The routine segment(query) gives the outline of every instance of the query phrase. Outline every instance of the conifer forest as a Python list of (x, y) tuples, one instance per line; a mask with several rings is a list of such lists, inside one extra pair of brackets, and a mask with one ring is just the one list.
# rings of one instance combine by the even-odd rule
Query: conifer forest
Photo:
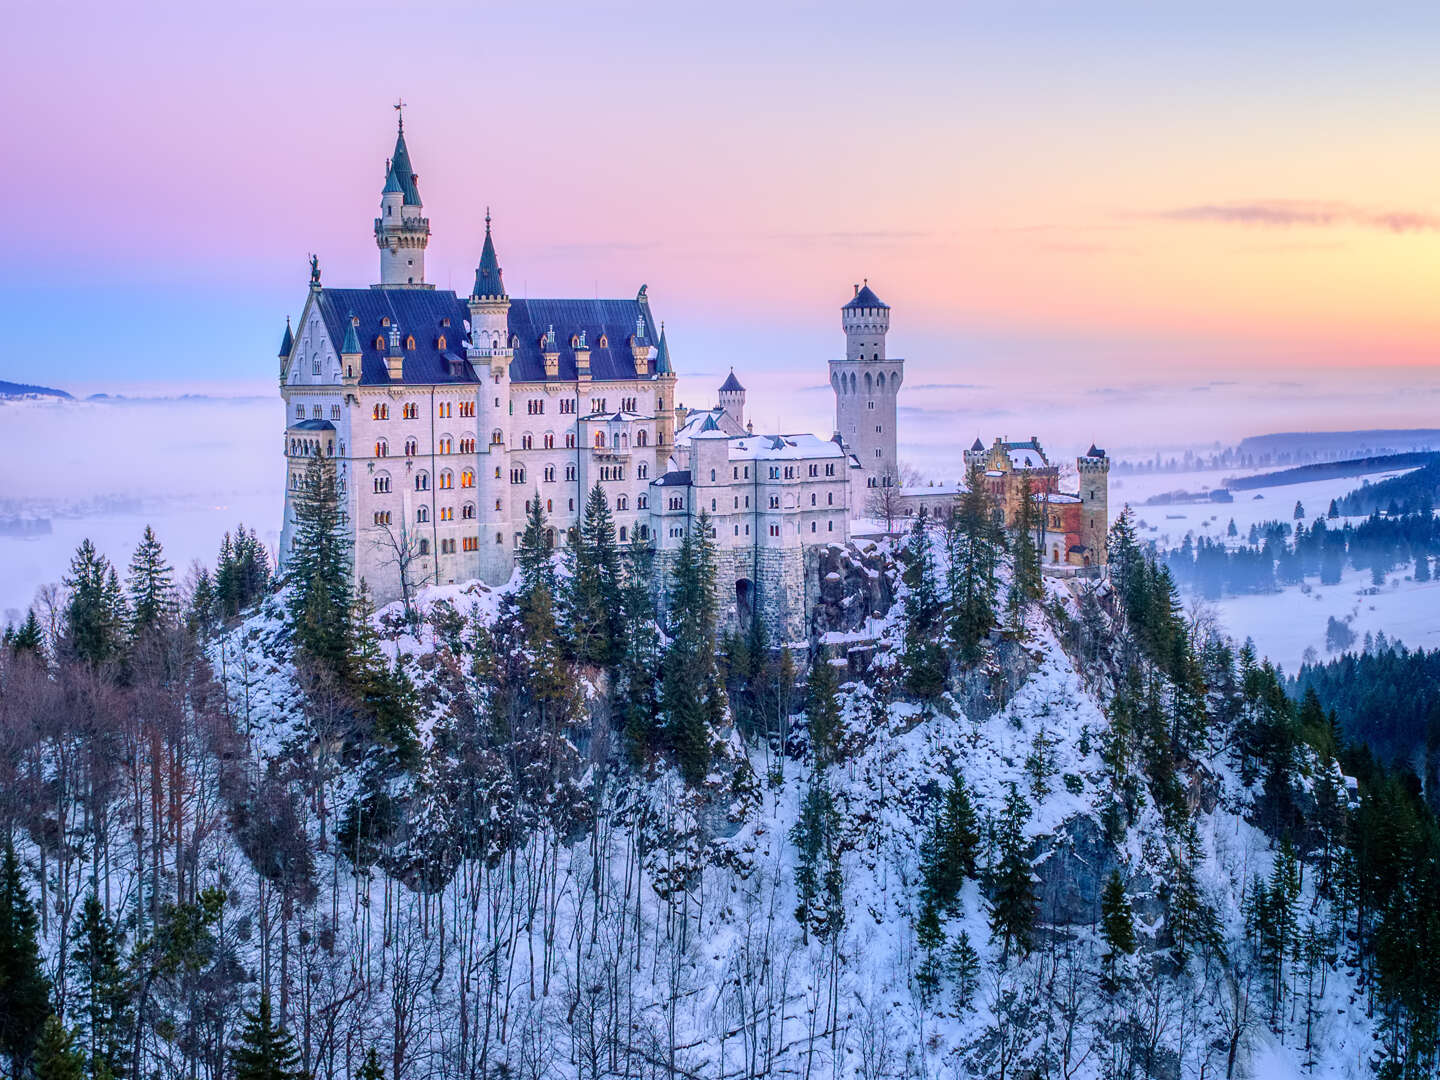
[[(998, 528), (977, 483), (943, 518), (919, 513), (889, 540), (851, 542), (884, 581), (878, 646), (863, 656), (822, 635), (796, 649), (723, 619), (709, 520), (699, 516), (663, 584), (643, 543), (622, 544), (599, 485), (563, 555), (546, 547), (549, 524), (534, 499), (510, 585), (425, 588), (377, 613), (363, 582), (352, 583), (333, 469), (313, 458), (300, 505), (297, 548), (281, 576), (250, 529), (229, 532), (213, 566), (176, 569), (148, 528), (128, 565), (113, 565), (87, 541), (0, 650), (0, 1073), (39, 1080), (544, 1080), (548, 1078), (1223, 1078), (1305, 1075), (1415, 1080), (1440, 1075), (1440, 844), (1434, 654), (1352, 650), (1289, 677), (1180, 597), (1177, 575), (1200, 575), (1202, 589), (1244, 588), (1240, 551), (1158, 553), (1140, 541), (1128, 510), (1113, 524), (1107, 577), (1042, 577), (1034, 519)], [(1428, 509), (1342, 529), (1305, 524), (1255, 538), (1270, 575), (1323, 575), (1335, 560), (1383, 569), (1430, 558), (1435, 538)]]

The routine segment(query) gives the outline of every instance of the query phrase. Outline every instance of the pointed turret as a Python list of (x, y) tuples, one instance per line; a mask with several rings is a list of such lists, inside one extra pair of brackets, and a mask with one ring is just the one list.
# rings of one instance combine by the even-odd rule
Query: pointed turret
[(657, 375), (674, 375), (674, 370), (671, 362), (665, 330), (662, 322), (655, 371)]
[(746, 394), (745, 389), (736, 377), (732, 368), (723, 384), (719, 388), (718, 396), (720, 405), (735, 423), (739, 427), (743, 429), (745, 425), (744, 413)]
[(294, 341), (289, 317), (287, 315), (286, 325), (278, 356), (283, 360), (288, 359), (293, 349)]
[(341, 350), (341, 355), (359, 355), (361, 351), (355, 325), (355, 317), (352, 311), (347, 318), (347, 327)]
[(389, 287), (426, 287), (424, 277), (424, 258), (430, 232), (428, 220), (420, 214), (422, 204), (418, 190), (418, 178), (413, 169), (404, 135), (402, 114), (393, 156), (388, 160), (379, 216), (375, 219), (374, 232), (381, 255), (381, 285)]
[(488, 207), (485, 218), (486, 232), (482, 252), (476, 272), (475, 283), (472, 296), (476, 298), (505, 298), (506, 293), (491, 230), (491, 216)]

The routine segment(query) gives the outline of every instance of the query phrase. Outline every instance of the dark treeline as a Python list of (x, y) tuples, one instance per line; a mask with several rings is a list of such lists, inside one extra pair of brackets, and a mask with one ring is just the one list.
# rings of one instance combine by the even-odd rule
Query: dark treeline
[(1338, 515), (1333, 506), (1328, 518), (1319, 517), (1307, 528), (1302, 517), (1293, 523), (1275, 522), (1251, 527), (1246, 543), (1231, 547), (1213, 540), (1187, 535), (1183, 543), (1162, 556), (1177, 583), (1213, 600), (1228, 595), (1269, 592), (1310, 580), (1326, 585), (1338, 583), (1346, 566), (1370, 572), (1372, 585), (1382, 585), (1392, 573), (1411, 575), (1418, 581), (1432, 580), (1434, 556), (1440, 552), (1440, 523), (1427, 506), (1418, 512), (1386, 517), (1376, 513), (1360, 523), (1333, 523)]
[(1291, 685), (1292, 695), (1314, 692), (1325, 709), (1334, 712), (1347, 741), (1364, 746), (1381, 761), (1418, 775), (1428, 805), (1440, 812), (1440, 712), (1440, 652), (1386, 647), (1382, 646), (1343, 655), (1324, 664), (1303, 666)]
[(1440, 459), (1404, 475), (1359, 487), (1338, 501), (1339, 512), (1348, 516), (1357, 516), (1382, 511), (1391, 517), (1403, 514), (1426, 513), (1440, 500)]

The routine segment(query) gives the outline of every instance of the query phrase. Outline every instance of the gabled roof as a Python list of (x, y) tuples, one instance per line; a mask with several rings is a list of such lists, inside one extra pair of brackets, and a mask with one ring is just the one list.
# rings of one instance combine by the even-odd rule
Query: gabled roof
[(475, 282), (472, 295), (476, 297), (502, 297), (506, 295), (496, 252), (491, 233), (490, 216), (487, 208), (486, 219), (486, 233), (480, 261), (477, 267)]
[(744, 388), (737, 379), (732, 368), (726, 379), (719, 388), (720, 392), (744, 392)]
[(714, 415), (708, 415), (700, 428), (700, 433), (715, 432), (720, 430), (719, 426)]
[(289, 319), (287, 316), (286, 326), (282, 340), (278, 356), (282, 359), (288, 358), (293, 349), (293, 345), (294, 341)]
[(880, 300), (873, 291), (868, 287), (868, 279), (865, 284), (857, 288), (855, 295), (841, 310), (856, 308), (877, 308), (888, 309), (889, 305)]
[[(344, 341), (351, 314), (360, 320), (356, 332), (361, 357), (361, 384), (391, 384), (384, 359), (389, 350), (389, 330), (381, 321), (386, 318), (398, 326), (402, 342), (413, 335), (416, 349), (405, 351), (404, 384), (436, 384), (474, 382), (477, 378), (464, 353), (468, 307), (453, 291), (421, 289), (324, 289), (315, 295), (331, 341)], [(590, 347), (590, 373), (595, 382), (639, 379), (628, 340), (641, 326), (647, 339), (653, 334), (648, 307), (637, 300), (511, 300), (509, 304), (508, 328), (514, 351), (509, 373), (512, 381), (546, 382), (540, 338), (553, 325), (559, 357), (558, 379), (572, 381), (577, 378), (575, 351), (570, 345), (571, 337), (584, 333)], [(377, 350), (376, 337), (384, 338), (384, 345)]]
[(418, 177), (415, 173), (411, 163), (402, 128), (397, 134), (397, 140), (386, 181), (385, 191), (389, 192), (399, 189), (403, 194), (403, 205), (418, 207), (422, 205), (417, 186)]

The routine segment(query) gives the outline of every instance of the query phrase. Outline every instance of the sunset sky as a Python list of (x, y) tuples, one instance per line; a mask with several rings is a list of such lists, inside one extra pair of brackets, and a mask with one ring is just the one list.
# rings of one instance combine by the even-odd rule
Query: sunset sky
[(910, 382), (984, 380), (1031, 371), (1136, 381), (1373, 370), (1425, 387), (1433, 415), (1440, 346), (1440, 7), (1383, 13), (1364, 5), (991, 4), (395, 4), (12, 4), (0, 75), (7, 102), (5, 258), (0, 263), (8, 341), (0, 375), (86, 391), (137, 385), (273, 392), (277, 339), (303, 301), (309, 251), (319, 252), (326, 284), (370, 284), (378, 273), (371, 227), (393, 138), (396, 97), (406, 100), (406, 130), (432, 232), (427, 276), (440, 287), (469, 285), (489, 204), (506, 281), (513, 295), (632, 295), (644, 281), (687, 369), (814, 372), (841, 344), (837, 309), (864, 276), (894, 308), (893, 347), (912, 362)]

